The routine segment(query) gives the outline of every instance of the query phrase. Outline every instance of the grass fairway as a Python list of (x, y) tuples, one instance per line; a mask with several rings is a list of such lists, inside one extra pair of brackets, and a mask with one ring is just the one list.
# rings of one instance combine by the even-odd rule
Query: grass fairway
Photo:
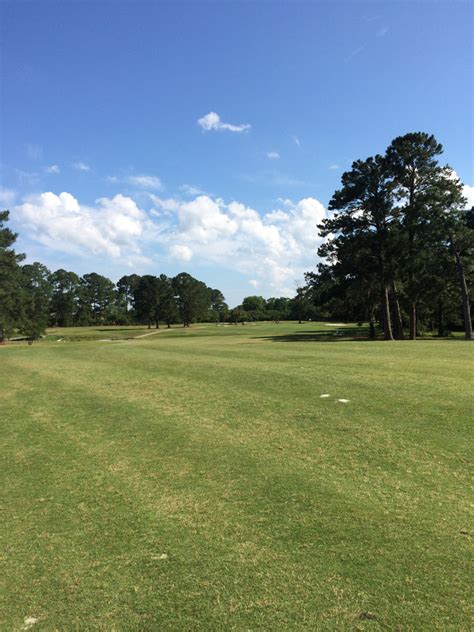
[(21, 630), (27, 616), (38, 620), (29, 630), (161, 631), (166, 630), (471, 630), (470, 550), (472, 523), (469, 477), (471, 425), (473, 413), (472, 378), (474, 345), (461, 341), (371, 342), (328, 335), (335, 327), (283, 324), (239, 327), (198, 326), (133, 340), (44, 342), (0, 348), (3, 476), (2, 630)]

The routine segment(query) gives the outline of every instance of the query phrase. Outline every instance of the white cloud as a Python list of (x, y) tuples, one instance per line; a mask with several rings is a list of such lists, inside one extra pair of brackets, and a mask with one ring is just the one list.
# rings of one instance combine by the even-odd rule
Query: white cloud
[(178, 210), (179, 206), (179, 202), (174, 198), (170, 198), (164, 199), (154, 194), (150, 193), (149, 195), (150, 199), (154, 202), (154, 204), (160, 208), (165, 211), (174, 211)]
[(185, 245), (181, 245), (177, 244), (178, 245), (172, 245), (169, 249), (170, 255), (175, 259), (184, 262), (190, 261), (193, 255), (192, 249)]
[(292, 138), (295, 144), (299, 147), (301, 146), (301, 143), (299, 138), (298, 137), (294, 135), (293, 137), (292, 135)]
[(60, 168), (58, 165), (54, 164), (52, 165), (51, 165), (46, 168), (46, 172), (50, 174), (59, 174), (60, 172)]
[(64, 192), (57, 195), (51, 192), (46, 192), (39, 195), (30, 196), (21, 204), (12, 209), (12, 214), (23, 227), (29, 237), (53, 250), (84, 256), (94, 255), (100, 257), (116, 259), (129, 264), (136, 262), (143, 263), (144, 259), (141, 253), (141, 243), (153, 235), (154, 227), (146, 213), (140, 209), (132, 199), (119, 194), (112, 198), (99, 198), (93, 207), (82, 205), (70, 193)]
[(276, 200), (276, 201), (285, 206), (290, 208), (294, 206), (294, 202), (289, 198), (284, 198), (278, 197)]
[(466, 208), (471, 209), (474, 205), (474, 186), (472, 186), (462, 183), (457, 172), (453, 168), (448, 168), (446, 171), (448, 178), (457, 182), (462, 185), (462, 195), (466, 198), (467, 202)]
[[(3, 207), (7, 207), (11, 205), (14, 201), (16, 196), (16, 194), (13, 190), (2, 187), (0, 187), (0, 205)], [(0, 210), (4, 210), (3, 208)]]
[(463, 193), (464, 197), (468, 200), (467, 206), (468, 210), (474, 206), (474, 186), (467, 185), (463, 185)]
[(337, 164), (333, 164), (329, 166), (329, 169), (332, 170), (337, 170), (341, 167)]
[(79, 171), (87, 172), (91, 171), (91, 167), (87, 164), (81, 161), (73, 163), (73, 168)]
[(201, 118), (197, 121), (199, 126), (205, 131), (218, 130), (225, 130), (239, 133), (244, 132), (250, 129), (251, 125), (249, 124), (244, 124), (236, 125), (222, 122), (220, 116), (216, 113), (211, 111), (206, 115)]
[(140, 188), (158, 190), (162, 190), (163, 186), (162, 181), (157, 176), (147, 175), (137, 175), (135, 176), (130, 176), (127, 178), (127, 182), (134, 186), (136, 186)]
[(284, 197), (280, 206), (261, 215), (254, 209), (236, 200), (228, 202), (216, 197), (201, 195), (187, 201), (172, 197), (164, 199), (152, 193), (147, 196), (153, 206), (149, 213), (142, 210), (133, 199), (121, 194), (100, 198), (92, 205), (83, 205), (69, 193), (57, 194), (47, 192), (24, 199), (22, 203), (11, 209), (21, 233), (50, 249), (101, 261), (108, 260), (122, 266), (145, 266), (147, 248), (159, 249), (175, 260), (236, 271), (246, 276), (252, 286), (275, 295), (292, 295), (294, 291), (294, 279), (302, 278), (304, 271), (314, 266), (318, 242), (317, 226), (326, 215), (323, 205), (316, 199), (308, 197), (294, 203)]
[(390, 29), (387, 27), (382, 27), (376, 32), (377, 37), (383, 37), (387, 34)]
[[(189, 202), (174, 200), (173, 221), (168, 222), (158, 238), (174, 258), (186, 260), (192, 256), (194, 261), (235, 270), (249, 276), (252, 285), (267, 288), (273, 293), (290, 295), (294, 293), (293, 280), (302, 277), (304, 271), (313, 265), (319, 240), (316, 226), (325, 216), (325, 210), (322, 204), (314, 198), (305, 198), (285, 210), (275, 209), (262, 216), (255, 210), (237, 201), (226, 203), (220, 199), (202, 195)], [(168, 208), (173, 207), (168, 199), (160, 202)]]
[(274, 151), (269, 151), (271, 152), (267, 152), (266, 157), (269, 159), (278, 159), (280, 158), (280, 154), (278, 152)]
[(186, 184), (183, 184), (180, 188), (180, 189), (185, 195), (194, 196), (205, 194), (205, 191), (204, 191), (198, 187)]

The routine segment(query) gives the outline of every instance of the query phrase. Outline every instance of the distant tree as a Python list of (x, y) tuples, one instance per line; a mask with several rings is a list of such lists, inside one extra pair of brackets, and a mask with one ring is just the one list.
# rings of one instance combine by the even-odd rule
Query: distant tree
[(117, 306), (119, 313), (123, 313), (126, 322), (131, 322), (131, 311), (133, 308), (134, 293), (140, 279), (140, 275), (135, 274), (122, 276), (117, 283)]
[(272, 297), (266, 300), (266, 311), (270, 319), (274, 321), (286, 320), (290, 318), (290, 299), (286, 297)]
[(158, 281), (157, 277), (150, 275), (144, 275), (139, 280), (134, 289), (133, 298), (133, 303), (135, 311), (139, 320), (147, 324), (150, 329), (152, 322), (156, 322), (158, 305)]
[(211, 290), (202, 282), (197, 280), (187, 273), (181, 273), (174, 277), (172, 282), (177, 302), (178, 311), (184, 327), (189, 327), (194, 320), (201, 320), (206, 316), (210, 306), (211, 296)]
[(242, 304), (242, 309), (247, 312), (264, 312), (266, 308), (266, 303), (265, 299), (261, 296), (248, 296), (243, 299)]
[(227, 316), (229, 309), (224, 296), (220, 290), (216, 289), (210, 289), (210, 305), (211, 317), (213, 321), (220, 322), (224, 322)]
[(22, 296), (19, 290), (22, 280), (20, 262), (24, 259), (24, 255), (15, 253), (14, 249), (10, 247), (16, 242), (17, 235), (4, 225), (9, 220), (9, 211), (2, 211), (0, 214), (0, 344), (9, 335), (21, 320), (23, 308), (22, 301)]
[(19, 329), (28, 339), (33, 340), (39, 338), (45, 331), (48, 324), (50, 302), (52, 291), (50, 280), (51, 273), (43, 264), (36, 262), (32, 264), (24, 265), (21, 270), (22, 274), (22, 281), (23, 307), (22, 318)]
[(157, 289), (157, 305), (155, 315), (157, 328), (159, 325), (159, 321), (164, 321), (170, 329), (171, 323), (177, 320), (178, 315), (172, 279), (163, 274), (161, 274), (157, 279), (156, 285)]
[(50, 324), (62, 327), (67, 327), (72, 325), (76, 322), (79, 306), (79, 300), (81, 284), (79, 276), (73, 272), (67, 271), (63, 269), (59, 269), (50, 275), (49, 280), (52, 290), (50, 309)]
[(80, 305), (80, 318), (84, 324), (104, 324), (107, 320), (107, 314), (108, 308), (115, 302), (115, 285), (110, 279), (97, 273), (93, 272), (85, 275), (81, 278)]

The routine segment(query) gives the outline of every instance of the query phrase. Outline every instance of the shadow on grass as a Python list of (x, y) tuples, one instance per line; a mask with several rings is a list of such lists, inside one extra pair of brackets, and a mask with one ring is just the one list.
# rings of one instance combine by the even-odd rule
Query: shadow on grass
[(343, 328), (332, 331), (328, 331), (328, 329), (319, 329), (290, 333), (286, 333), (281, 335), (263, 336), (255, 336), (255, 338), (264, 339), (275, 342), (337, 342), (360, 341), (370, 341), (369, 332), (367, 328), (363, 327), (354, 327), (350, 328)]

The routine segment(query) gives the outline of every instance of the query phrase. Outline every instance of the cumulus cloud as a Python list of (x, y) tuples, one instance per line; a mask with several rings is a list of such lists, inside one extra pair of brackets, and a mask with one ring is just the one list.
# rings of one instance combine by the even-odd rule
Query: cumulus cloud
[(238, 133), (244, 132), (250, 129), (251, 125), (249, 124), (244, 124), (236, 125), (222, 122), (220, 116), (216, 113), (211, 111), (203, 117), (198, 119), (198, 124), (203, 130), (208, 131), (214, 130), (218, 131), (221, 130), (225, 130)]
[(192, 249), (185, 245), (176, 244), (171, 246), (169, 250), (171, 256), (175, 259), (179, 261), (185, 262), (190, 261), (193, 255)]
[(466, 208), (471, 209), (474, 205), (474, 186), (472, 186), (462, 183), (457, 172), (451, 168), (447, 168), (447, 174), (449, 178), (461, 184), (462, 184), (462, 195), (466, 198), (467, 202)]
[(72, 164), (73, 168), (79, 171), (87, 172), (91, 171), (91, 167), (87, 164), (81, 161), (79, 161)]
[(274, 151), (270, 151), (269, 153), (268, 151), (266, 155), (268, 159), (278, 159), (280, 158), (280, 154), (278, 152)]
[(140, 209), (132, 199), (119, 194), (112, 198), (99, 198), (93, 207), (80, 204), (74, 196), (66, 192), (57, 195), (51, 192), (46, 192), (39, 195), (30, 196), (21, 204), (13, 208), (12, 212), (17, 222), (21, 223), (29, 237), (53, 250), (85, 256), (93, 255), (123, 260), (131, 264), (135, 261), (145, 261), (141, 252), (141, 243), (153, 234), (154, 227), (146, 213)]
[(295, 279), (301, 278), (305, 270), (313, 267), (319, 240), (316, 227), (326, 215), (323, 205), (315, 198), (309, 197), (294, 202), (284, 197), (276, 207), (263, 214), (237, 200), (229, 201), (207, 195), (199, 195), (189, 201), (174, 197), (164, 198), (148, 192), (148, 199), (153, 206), (146, 213), (133, 199), (122, 194), (100, 198), (92, 205), (83, 205), (70, 193), (45, 193), (31, 196), (12, 208), (12, 215), (24, 234), (50, 249), (90, 258), (107, 259), (123, 264), (142, 266), (149, 248), (163, 250), (173, 260), (233, 270), (246, 276), (251, 286), (279, 295), (293, 295)]
[(463, 194), (464, 196), (467, 200), (467, 208), (471, 209), (474, 205), (474, 186), (464, 185), (463, 188)]
[(46, 172), (50, 174), (59, 174), (60, 172), (60, 168), (58, 165), (54, 164), (47, 167), (46, 168)]
[[(235, 270), (251, 277), (251, 285), (268, 287), (275, 293), (292, 295), (294, 291), (294, 279), (301, 277), (304, 271), (314, 264), (315, 253), (319, 242), (316, 225), (325, 217), (325, 209), (319, 201), (313, 198), (306, 198), (284, 209), (273, 209), (262, 216), (255, 210), (237, 201), (227, 202), (203, 194), (188, 202), (176, 200), (172, 214), (174, 219), (159, 236), (158, 240), (168, 249), (170, 255), (175, 259), (188, 260), (192, 257), (199, 262)], [(168, 201), (161, 201), (169, 210), (172, 205)]]

